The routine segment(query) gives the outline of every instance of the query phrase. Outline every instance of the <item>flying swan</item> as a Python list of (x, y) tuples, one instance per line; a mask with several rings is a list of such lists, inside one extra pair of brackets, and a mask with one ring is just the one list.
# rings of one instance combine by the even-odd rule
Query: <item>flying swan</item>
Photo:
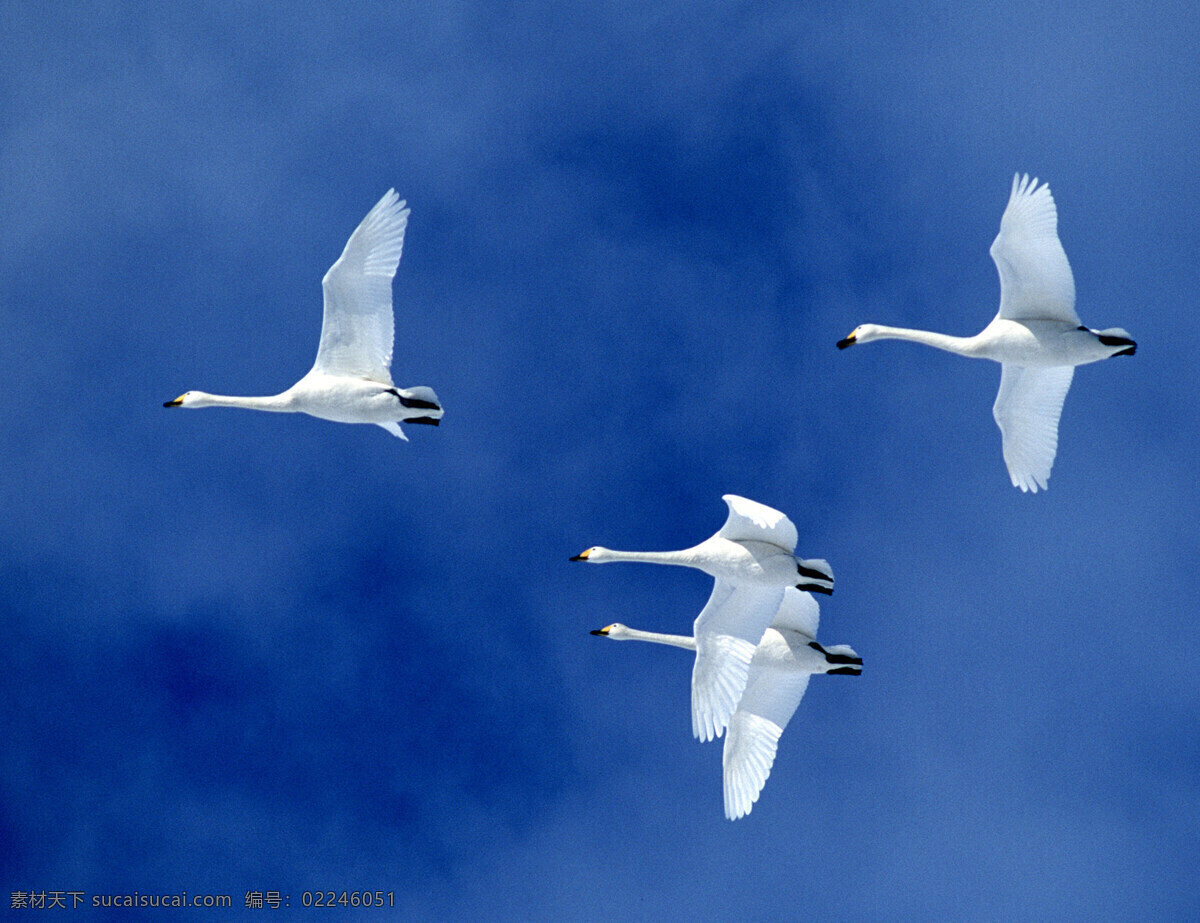
[(836, 345), (840, 348), (881, 339), (908, 340), (969, 357), (995, 360), (1003, 367), (993, 414), (1002, 434), (1003, 456), (1013, 485), (1027, 492), (1046, 488), (1056, 453), (1058, 422), (1075, 366), (1135, 352), (1136, 343), (1123, 328), (1093, 330), (1082, 325), (1076, 312), (1073, 276), (1058, 235), (1056, 207), (1048, 185), (1018, 174), (1014, 177), (1010, 198), (1002, 217), (999, 232), (989, 251), (1000, 276), (1001, 296), (998, 314), (978, 335), (965, 337), (871, 324), (860, 325)]
[(693, 548), (667, 552), (623, 552), (595, 546), (569, 559), (594, 563), (629, 561), (695, 567), (716, 579), (711, 596), (695, 622), (696, 659), (692, 679), (692, 726), (694, 735), (704, 742), (722, 736), (745, 688), (754, 651), (778, 611), (786, 588), (831, 594), (834, 574), (826, 560), (800, 560), (793, 555), (798, 538), (796, 528), (786, 515), (770, 507), (729, 493), (723, 497), (730, 513), (719, 532)]
[(397, 421), (437, 426), (444, 410), (431, 387), (396, 388), (390, 374), (394, 335), (392, 283), (401, 254), (409, 211), (392, 188), (375, 205), (351, 235), (341, 256), (323, 277), (324, 313), (320, 343), (313, 368), (294, 385), (278, 395), (255, 397), (222, 396), (193, 390), (165, 403), (163, 407), (199, 407), (222, 406), (280, 412), (299, 412), (323, 419), (347, 423), (375, 423), (399, 438), (407, 440)]
[[(823, 673), (861, 675), (862, 659), (847, 645), (824, 647), (816, 641), (820, 609), (811, 595), (788, 587), (777, 612), (756, 648), (750, 664), (747, 684), (730, 722), (723, 750), (723, 779), (725, 816), (732, 821), (749, 814), (763, 789), (774, 762), (779, 738), (804, 696), (811, 674)], [(590, 633), (616, 640), (642, 640), (697, 651), (697, 637), (640, 631), (616, 622)], [(697, 619), (696, 630), (698, 637), (701, 623)]]

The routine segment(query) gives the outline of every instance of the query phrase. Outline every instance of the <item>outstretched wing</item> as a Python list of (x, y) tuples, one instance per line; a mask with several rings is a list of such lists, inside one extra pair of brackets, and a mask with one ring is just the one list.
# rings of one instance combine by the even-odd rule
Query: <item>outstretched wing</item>
[(722, 496), (729, 509), (727, 520), (717, 534), (732, 541), (753, 541), (770, 543), (784, 548), (790, 552), (794, 551), (798, 538), (796, 527), (785, 514), (763, 504), (732, 494)]
[(349, 238), (342, 254), (323, 278), (324, 314), (321, 338), (314, 369), (330, 374), (356, 376), (389, 383), (394, 335), (392, 283), (401, 254), (409, 211), (394, 190), (389, 190), (367, 215)]
[(717, 579), (707, 604), (695, 621), (694, 628), (697, 650), (692, 679), (692, 723), (694, 735), (702, 741), (708, 741), (722, 735), (743, 694), (755, 649), (780, 606), (783, 588), (741, 586)]
[(994, 417), (1002, 433), (1003, 456), (1013, 484), (1025, 491), (1037, 492), (1039, 487), (1045, 490), (1057, 450), (1057, 433), (1062, 407), (1073, 376), (1073, 367), (1023, 367), (1003, 362), (1000, 386), (993, 410)]
[(1048, 185), (1037, 186), (1037, 180), (1019, 174), (1014, 177), (1010, 199), (1001, 220), (1000, 230), (989, 251), (998, 269), (1001, 287), (999, 317), (1012, 320), (1058, 320), (1080, 325), (1075, 309), (1075, 290), (1071, 269), (1057, 233), (1056, 207)]
[(730, 722), (723, 752), (723, 779), (725, 814), (728, 819), (735, 820), (749, 813), (765, 784), (774, 762), (779, 738), (803, 698), (811, 675), (765, 668), (752, 663), (748, 682), (737, 709)]
[(814, 641), (818, 630), (820, 613), (818, 603), (810, 593), (791, 588), (786, 588), (780, 606), (769, 627), (780, 629), (788, 629), (803, 635)]

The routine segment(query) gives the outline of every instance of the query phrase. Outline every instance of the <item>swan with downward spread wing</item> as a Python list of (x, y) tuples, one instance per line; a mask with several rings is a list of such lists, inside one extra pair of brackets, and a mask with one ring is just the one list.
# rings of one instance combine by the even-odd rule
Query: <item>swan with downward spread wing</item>
[(873, 324), (862, 324), (836, 345), (840, 348), (881, 339), (899, 339), (923, 344), (968, 357), (989, 359), (1002, 363), (1001, 383), (992, 411), (1002, 434), (1003, 457), (1013, 485), (1027, 492), (1046, 488), (1057, 450), (1058, 426), (1063, 405), (1076, 366), (1136, 352), (1136, 342), (1121, 328), (1095, 330), (1082, 325), (1075, 309), (1074, 277), (1057, 233), (1057, 210), (1048, 185), (1016, 175), (997, 237), (989, 250), (1000, 276), (1001, 298), (997, 315), (981, 332), (969, 338)]
[(696, 656), (692, 681), (692, 722), (694, 735), (704, 742), (722, 735), (745, 689), (754, 652), (779, 608), (787, 587), (830, 595), (833, 587), (833, 572), (826, 561), (798, 559), (793, 553), (799, 537), (795, 527), (784, 513), (746, 498), (730, 494), (723, 497), (729, 511), (726, 522), (716, 534), (690, 549), (665, 552), (618, 552), (597, 545), (570, 559), (598, 563), (629, 561), (684, 566), (700, 569), (714, 578), (714, 587), (708, 602), (695, 621)]
[[(765, 785), (775, 759), (779, 738), (799, 705), (813, 673), (861, 675), (862, 659), (847, 645), (824, 647), (815, 640), (819, 621), (819, 607), (812, 595), (787, 587), (778, 610), (754, 652), (749, 669), (747, 683), (729, 723), (722, 758), (725, 815), (732, 821), (749, 814)], [(638, 640), (697, 650), (697, 637), (641, 631), (616, 623), (590, 633), (616, 640)]]

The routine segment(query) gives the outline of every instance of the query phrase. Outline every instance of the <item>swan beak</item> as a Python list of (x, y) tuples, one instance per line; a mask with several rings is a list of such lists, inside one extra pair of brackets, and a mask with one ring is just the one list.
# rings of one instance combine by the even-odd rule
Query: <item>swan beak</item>
[(590, 553), (591, 549), (588, 549), (575, 556), (568, 559), (571, 561), (586, 561)]
[(590, 635), (601, 636), (608, 636), (611, 626), (599, 629), (590, 631)]
[(162, 405), (165, 407), (172, 407), (181, 406), (183, 402), (183, 394), (181, 396), (171, 401), (166, 402)]
[(855, 333), (852, 332), (849, 336), (837, 342), (837, 348), (840, 350), (847, 348), (853, 345), (857, 342)]

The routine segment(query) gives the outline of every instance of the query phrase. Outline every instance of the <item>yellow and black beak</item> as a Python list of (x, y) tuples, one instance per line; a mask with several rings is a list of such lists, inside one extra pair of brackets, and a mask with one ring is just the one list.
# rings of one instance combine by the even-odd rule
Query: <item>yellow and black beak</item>
[(162, 405), (165, 407), (174, 407), (181, 406), (183, 402), (183, 394), (181, 396), (171, 401), (166, 402)]
[(606, 636), (610, 633), (611, 626), (607, 626), (597, 630), (590, 631), (590, 634), (598, 636)]
[(585, 561), (588, 559), (591, 549), (587, 549), (579, 554), (568, 559), (571, 561)]
[(837, 342), (837, 349), (844, 349), (853, 345), (857, 342), (855, 333), (851, 332), (849, 336)]

